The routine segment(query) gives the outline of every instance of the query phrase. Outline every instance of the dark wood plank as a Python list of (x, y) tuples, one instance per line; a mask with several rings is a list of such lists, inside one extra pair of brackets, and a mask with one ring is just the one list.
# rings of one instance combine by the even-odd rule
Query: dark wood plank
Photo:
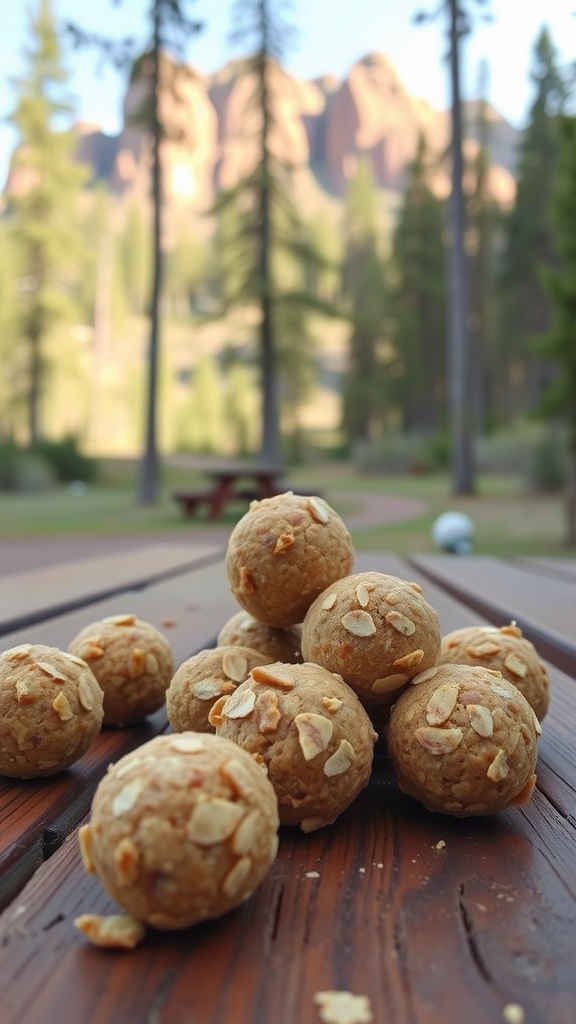
[(96, 879), (83, 873), (75, 838), (71, 838), (37, 873), (16, 902), (1, 917), (3, 1024), (60, 1024), (64, 1006), (70, 1018), (89, 1024), (210, 1022), (214, 1024), (310, 1024), (318, 1019), (312, 998), (317, 990), (341, 988), (370, 997), (375, 1022), (390, 1024), (462, 1024), (495, 1024), (508, 1002), (525, 1007), (527, 1024), (573, 1024), (576, 995), (576, 900), (574, 866), (575, 832), (540, 795), (523, 811), (516, 809), (493, 818), (461, 821), (433, 815), (400, 794), (383, 763), (370, 786), (335, 826), (307, 836), (284, 828), (278, 860), (258, 892), (243, 907), (221, 919), (178, 933), (151, 932), (137, 951), (122, 953), (92, 949), (72, 926), (73, 917), (83, 912), (115, 912)]
[(108, 765), (166, 728), (166, 715), (163, 709), (140, 725), (121, 730), (105, 729), (83, 757), (64, 773), (44, 779), (19, 781), (0, 777), (0, 818), (2, 825), (0, 832), (0, 907), (6, 906), (41, 863), (53, 854), (88, 811), (97, 784), (106, 771)]
[(574, 624), (576, 620), (576, 587), (570, 582), (534, 574), (526, 567), (521, 569), (488, 557), (466, 556), (416, 555), (408, 561), (426, 577), (481, 616), (497, 626), (513, 619), (517, 622), (524, 634), (537, 648), (543, 657), (566, 673), (573, 672), (576, 661), (576, 644), (574, 640)]
[(212, 642), (222, 623), (239, 608), (230, 592), (223, 561), (219, 560), (135, 591), (127, 591), (93, 603), (88, 606), (12, 632), (2, 638), (2, 649), (27, 642), (48, 644), (66, 649), (73, 638), (83, 627), (108, 615), (131, 613), (161, 629), (170, 641), (177, 664), (199, 648)]
[(88, 606), (118, 593), (130, 592), (212, 562), (222, 558), (223, 551), (220, 545), (177, 545), (142, 545), (142, 548), (124, 553), (81, 560), (0, 578), (0, 637), (73, 610)]
[[(40, 780), (19, 781), (0, 777), (0, 907), (5, 905), (42, 861), (75, 826), (88, 809), (95, 787), (109, 764), (165, 727), (165, 712), (161, 711), (142, 726), (124, 730), (105, 729), (83, 758), (63, 774)], [(13, 633), (3, 638), (4, 648), (26, 642), (43, 643), (65, 649), (79, 629), (90, 622), (110, 614), (133, 612), (162, 630), (170, 642), (177, 665), (199, 649), (212, 645), (219, 626), (238, 608), (229, 591), (224, 566), (218, 563), (166, 580), (133, 593), (118, 595), (80, 610)]]

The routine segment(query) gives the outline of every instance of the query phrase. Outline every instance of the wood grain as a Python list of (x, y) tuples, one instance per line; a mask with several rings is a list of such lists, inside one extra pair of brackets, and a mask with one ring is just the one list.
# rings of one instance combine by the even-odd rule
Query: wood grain
[(2, 991), (11, 995), (3, 1005), (2, 1024), (51, 1024), (62, 1020), (62, 1009), (82, 1024), (150, 1024), (310, 1024), (318, 1020), (312, 997), (320, 989), (342, 988), (370, 997), (375, 1022), (426, 1024), (440, 1019), (445, 1024), (495, 1024), (507, 1002), (525, 1007), (527, 1024), (573, 1024), (576, 1001), (575, 951), (574, 831), (540, 793), (525, 811), (517, 809), (490, 819), (455, 820), (431, 814), (398, 792), (386, 762), (380, 762), (370, 786), (335, 826), (307, 836), (294, 829), (283, 829), (279, 858), (258, 892), (242, 907), (223, 918), (175, 934), (150, 931), (143, 945), (132, 953), (92, 949), (71, 924), (81, 912), (112, 913), (115, 909), (93, 876), (85, 876), (74, 836), (37, 873), (0, 921)]

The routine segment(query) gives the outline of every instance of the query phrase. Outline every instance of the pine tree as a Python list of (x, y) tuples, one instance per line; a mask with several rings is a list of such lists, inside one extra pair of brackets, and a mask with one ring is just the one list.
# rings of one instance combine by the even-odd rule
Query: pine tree
[(365, 444), (373, 435), (381, 430), (386, 412), (386, 379), (379, 360), (379, 348), (386, 337), (387, 300), (384, 262), (378, 250), (377, 209), (376, 189), (369, 166), (366, 162), (361, 162), (356, 176), (351, 182), (346, 198), (345, 227), (345, 249), (343, 275), (343, 296), (352, 327), (349, 342), (348, 361), (343, 392), (343, 427), (347, 437), (353, 446)]
[(568, 529), (567, 540), (570, 545), (576, 545), (576, 118), (563, 116), (559, 121), (559, 134), (560, 146), (557, 182), (553, 194), (553, 245), (560, 264), (544, 276), (544, 283), (552, 302), (553, 316), (551, 328), (542, 347), (547, 356), (555, 363), (558, 371), (554, 381), (547, 388), (544, 395), (544, 409), (548, 414), (560, 419), (568, 426), (569, 476), (567, 494)]
[(542, 283), (541, 268), (552, 266), (554, 261), (551, 219), (552, 192), (558, 157), (557, 117), (563, 106), (566, 90), (557, 62), (556, 52), (548, 32), (545, 28), (536, 42), (532, 75), (536, 93), (521, 146), (516, 199), (509, 221), (503, 261), (502, 289), (503, 309), (502, 324), (501, 403), (508, 419), (538, 407), (546, 369), (531, 340), (549, 328), (551, 320), (551, 301)]
[(437, 432), (446, 426), (448, 411), (446, 335), (447, 322), (446, 257), (443, 241), (445, 218), (444, 203), (434, 195), (429, 183), (430, 172), (428, 155), (424, 139), (420, 138), (416, 157), (407, 170), (407, 182), (398, 222), (393, 238), (391, 304), (393, 330), (392, 334), (396, 353), (396, 397), (402, 408), (403, 430), (426, 433)]
[(56, 123), (71, 112), (65, 93), (67, 76), (63, 66), (60, 43), (49, 0), (40, 0), (37, 13), (30, 20), (31, 42), (26, 52), (28, 72), (16, 81), (17, 103), (11, 119), (19, 130), (20, 140), (13, 162), (14, 172), (22, 182), (21, 190), (9, 196), (9, 210), (13, 219), (13, 234), (20, 251), (21, 269), (21, 334), (27, 349), (26, 401), (28, 412), (28, 439), (32, 443), (39, 439), (42, 431), (40, 403), (45, 366), (44, 350), (47, 337), (56, 324), (74, 313), (74, 290), (79, 276), (83, 250), (81, 230), (78, 225), (78, 199), (87, 171), (73, 161), (75, 138), (71, 131), (57, 130)]
[(283, 74), (279, 62), (292, 33), (282, 14), (283, 3), (274, 5), (271, 0), (237, 0), (233, 10), (234, 26), (233, 41), (255, 40), (256, 52), (244, 62), (244, 74), (250, 76), (253, 84), (250, 114), (254, 114), (258, 125), (255, 138), (256, 158), (255, 166), (249, 175), (219, 197), (215, 209), (230, 231), (237, 224), (239, 231), (227, 239), (228, 253), (234, 267), (236, 292), (228, 296), (230, 303), (257, 301), (260, 310), (259, 345), (262, 402), (260, 458), (265, 462), (280, 463), (280, 413), (278, 351), (278, 339), (275, 333), (275, 306), (278, 290), (274, 274), (272, 249), (281, 243), (277, 230), (280, 209), (284, 209), (287, 221), (294, 222), (295, 216), (290, 207), (288, 187), (289, 168), (278, 160), (272, 152), (271, 139), (276, 122), (274, 77)]

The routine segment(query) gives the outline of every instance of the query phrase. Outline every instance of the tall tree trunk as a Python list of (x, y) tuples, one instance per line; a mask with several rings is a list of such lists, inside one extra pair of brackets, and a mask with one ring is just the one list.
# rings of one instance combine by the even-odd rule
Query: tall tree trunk
[(159, 104), (161, 41), (161, 19), (160, 2), (156, 0), (154, 9), (153, 65), (152, 126), (152, 192), (153, 214), (153, 275), (150, 318), (150, 331), (148, 361), (148, 382), (146, 400), (145, 447), (140, 469), (139, 501), (143, 504), (154, 504), (158, 499), (159, 465), (157, 443), (157, 407), (160, 318), (160, 306), (163, 270), (162, 233), (162, 172), (160, 158), (161, 126), (159, 119)]
[[(261, 294), (261, 325), (260, 330), (261, 348), (262, 398), (262, 434), (260, 454), (261, 461), (276, 464), (281, 461), (280, 452), (279, 418), (276, 357), (274, 337), (272, 285), (270, 260), (271, 242), (271, 204), (269, 146), (270, 122), (270, 98), (267, 78), (268, 70), (267, 56), (263, 51), (260, 66), (260, 85), (262, 116), (262, 180), (260, 192), (260, 244), (259, 271)], [(262, 15), (265, 20), (265, 7)]]
[(459, 17), (458, 0), (448, 0), (450, 19), (450, 70), (452, 97), (452, 189), (450, 206), (449, 291), (449, 377), (453, 488), (455, 494), (468, 494), (474, 492), (471, 424), (472, 414), (468, 323), (468, 288), (464, 242), (465, 232), (465, 208), (463, 190), (462, 124), (461, 113), (459, 54)]
[(40, 419), (39, 415), (41, 371), (41, 354), (40, 350), (41, 338), (41, 332), (37, 324), (33, 323), (30, 330), (29, 337), (30, 358), (29, 375), (28, 410), (28, 427), (29, 443), (33, 444), (39, 440), (40, 434)]

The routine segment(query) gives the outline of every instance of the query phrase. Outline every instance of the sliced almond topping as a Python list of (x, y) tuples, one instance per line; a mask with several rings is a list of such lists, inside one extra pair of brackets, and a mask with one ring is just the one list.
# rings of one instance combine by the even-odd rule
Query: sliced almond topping
[(505, 682), (492, 682), (490, 679), (489, 684), (493, 691), (503, 698), (510, 698), (514, 697), (517, 691), (513, 684), (508, 684)]
[(396, 592), (390, 592), (385, 595), (384, 599), (386, 603), (390, 605), (394, 605), (398, 603), (399, 597)]
[(371, 689), (375, 694), (381, 694), (394, 691), (404, 685), (408, 680), (408, 676), (403, 673), (397, 673), (376, 679), (372, 684)]
[(118, 873), (122, 882), (129, 885), (134, 882), (137, 876), (140, 858), (140, 854), (138, 849), (132, 839), (128, 837), (124, 837), (117, 845), (114, 851), (114, 859)]
[(152, 675), (156, 675), (159, 671), (159, 664), (156, 656), (150, 652), (146, 654), (145, 663), (145, 669), (147, 674)]
[(440, 686), (435, 690), (427, 704), (426, 713), (426, 718), (429, 725), (433, 726), (443, 724), (451, 715), (455, 708), (458, 701), (459, 688), (457, 683), (447, 683)]
[(319, 1007), (318, 1014), (322, 1024), (370, 1024), (374, 1019), (369, 998), (363, 995), (356, 995), (346, 990), (329, 990), (316, 992), (313, 997), (315, 1004)]
[(328, 507), (324, 501), (317, 497), (311, 497), (308, 499), (307, 506), (308, 510), (314, 519), (321, 524), (324, 525), (328, 523), (330, 517)]
[(356, 588), (355, 592), (358, 602), (363, 609), (369, 604), (370, 597), (369, 593), (364, 584), (360, 584)]
[(230, 679), (238, 683), (243, 682), (246, 678), (248, 674), (248, 662), (246, 656), (239, 651), (228, 651), (224, 653), (222, 660), (222, 668), (225, 675)]
[(361, 637), (367, 637), (376, 633), (376, 627), (371, 615), (367, 612), (362, 610), (352, 610), (344, 615), (340, 620), (345, 629), (353, 635)]
[(482, 737), (489, 738), (493, 736), (494, 726), (494, 721), (491, 713), (489, 709), (482, 705), (474, 703), (469, 703), (465, 706), (470, 719), (470, 723), (475, 732)]
[(256, 590), (256, 586), (250, 569), (246, 566), (242, 566), (240, 569), (240, 590), (247, 594), (253, 594)]
[(16, 646), (2, 653), (1, 657), (3, 657), (10, 661), (18, 661), (25, 660), (32, 649), (32, 645), (28, 643)]
[(301, 820), (300, 827), (303, 832), (308, 833), (316, 830), (322, 827), (328, 826), (334, 823), (337, 817), (325, 818), (318, 816), (311, 816)]
[(209, 724), (215, 728), (221, 725), (223, 721), (222, 711), (228, 697), (223, 696), (213, 704), (209, 712), (208, 717)]
[(537, 775), (532, 774), (519, 792), (515, 796), (511, 802), (516, 805), (521, 805), (529, 801), (533, 793), (537, 779)]
[(256, 705), (259, 731), (263, 734), (275, 732), (281, 719), (281, 713), (279, 703), (278, 694), (274, 691), (266, 691), (257, 698)]
[(115, 817), (120, 817), (132, 809), (136, 804), (143, 788), (141, 781), (137, 779), (126, 784), (118, 793), (115, 797), (112, 804), (112, 812)]
[(244, 887), (251, 872), (252, 864), (250, 858), (245, 856), (240, 858), (225, 877), (222, 883), (222, 890), (225, 895), (231, 898), (235, 898), (241, 891)]
[(295, 685), (295, 681), (294, 674), (290, 667), (283, 664), (277, 663), (269, 667), (259, 666), (253, 669), (250, 674), (252, 679), (257, 683), (279, 688), (284, 691), (288, 691), (293, 689)]
[(68, 677), (48, 662), (40, 661), (35, 663), (37, 667), (51, 678), (59, 682), (66, 682)]
[(253, 847), (261, 832), (260, 816), (258, 811), (254, 810), (247, 814), (240, 823), (233, 834), (231, 844), (232, 850), (236, 855), (241, 856), (248, 854)]
[(542, 730), (539, 719), (537, 717), (533, 709), (531, 708), (533, 719), (534, 726), (536, 733), (538, 736), (542, 735)]
[(15, 689), (17, 702), (22, 705), (32, 704), (37, 698), (36, 694), (30, 691), (27, 684), (22, 680), (16, 682)]
[(203, 701), (213, 699), (219, 697), (222, 693), (223, 688), (221, 680), (213, 678), (205, 678), (193, 684), (190, 688), (190, 693), (199, 700)]
[(403, 669), (410, 672), (419, 666), (424, 658), (424, 651), (421, 649), (417, 649), (393, 661), (393, 667)]
[(78, 837), (81, 855), (84, 868), (87, 873), (94, 873), (95, 869), (92, 857), (92, 838), (91, 829), (89, 823), (81, 826), (78, 833)]
[(67, 698), (64, 693), (60, 691), (52, 704), (52, 707), (62, 722), (68, 721), (74, 717), (74, 713)]
[(333, 608), (335, 604), (337, 599), (337, 594), (334, 592), (330, 592), (324, 599), (321, 604), (321, 610), (329, 610)]
[(331, 713), (335, 712), (342, 706), (343, 702), (342, 700), (336, 697), (323, 696), (321, 702), (323, 706), (327, 711)]
[(396, 611), (390, 611), (385, 617), (386, 622), (403, 635), (408, 636), (412, 635), (416, 629), (415, 623), (406, 616)]
[(94, 706), (94, 698), (92, 689), (86, 680), (83, 678), (79, 680), (78, 689), (78, 699), (81, 706), (84, 710), (89, 711), (93, 710)]
[(244, 807), (236, 803), (221, 798), (212, 798), (197, 804), (193, 811), (186, 830), (188, 839), (200, 845), (214, 845), (222, 842), (232, 835), (245, 813)]
[(78, 916), (74, 921), (74, 926), (85, 935), (96, 946), (109, 948), (134, 948), (146, 937), (146, 926), (140, 921), (130, 915), (124, 914), (103, 916), (90, 914)]
[(500, 648), (498, 644), (489, 640), (477, 644), (471, 645), (466, 648), (466, 653), (472, 658), (487, 658), (499, 653)]
[(93, 641), (86, 641), (81, 646), (79, 654), (82, 660), (86, 662), (99, 659), (104, 655), (105, 651), (103, 647)]
[(491, 781), (496, 782), (504, 780), (509, 775), (509, 766), (504, 751), (500, 749), (487, 770), (486, 775)]
[(342, 739), (337, 749), (327, 760), (324, 765), (323, 771), (326, 776), (330, 777), (341, 774), (348, 769), (356, 758), (356, 753), (351, 743), (347, 739)]
[(429, 753), (436, 756), (452, 753), (458, 746), (462, 740), (463, 736), (463, 732), (461, 728), (450, 728), (446, 729), (437, 727), (421, 727), (415, 731), (415, 737), (419, 744)]
[(528, 670), (526, 663), (516, 654), (512, 652), (505, 657), (504, 666), (514, 675), (522, 679), (526, 677)]
[(295, 541), (295, 536), (293, 531), (286, 531), (279, 535), (272, 553), (275, 555), (280, 555), (294, 545)]
[(199, 737), (183, 734), (172, 737), (169, 744), (170, 748), (180, 753), (189, 754), (197, 753), (205, 749), (205, 745), (202, 739)]
[(409, 586), (418, 593), (422, 594), (423, 593), (423, 589), (421, 585), (414, 581), (407, 581)]
[(412, 684), (416, 685), (427, 682), (432, 679), (436, 675), (438, 671), (438, 667), (432, 667), (422, 672), (415, 676), (412, 680)]
[(111, 623), (118, 626), (134, 625), (137, 621), (137, 616), (134, 614), (120, 614), (106, 617), (101, 621)]
[(255, 692), (251, 688), (236, 690), (232, 695), (228, 697), (222, 711), (223, 715), (230, 719), (243, 718), (251, 714), (255, 706), (256, 696)]
[(130, 655), (128, 662), (128, 676), (132, 679), (139, 678), (144, 673), (145, 665), (146, 652), (142, 649), (138, 647), (134, 647)]
[(295, 716), (294, 722), (298, 731), (300, 747), (305, 760), (311, 760), (326, 749), (333, 733), (333, 723), (324, 716), (311, 712), (304, 712)]
[(511, 635), (517, 638), (522, 638), (523, 634), (521, 629), (517, 625), (515, 621), (513, 621), (508, 625), (506, 625), (500, 628), (500, 632), (506, 635)]
[(231, 785), (235, 792), (244, 797), (250, 797), (253, 793), (254, 787), (253, 776), (242, 762), (235, 758), (231, 758), (220, 767), (220, 773), (225, 780)]

